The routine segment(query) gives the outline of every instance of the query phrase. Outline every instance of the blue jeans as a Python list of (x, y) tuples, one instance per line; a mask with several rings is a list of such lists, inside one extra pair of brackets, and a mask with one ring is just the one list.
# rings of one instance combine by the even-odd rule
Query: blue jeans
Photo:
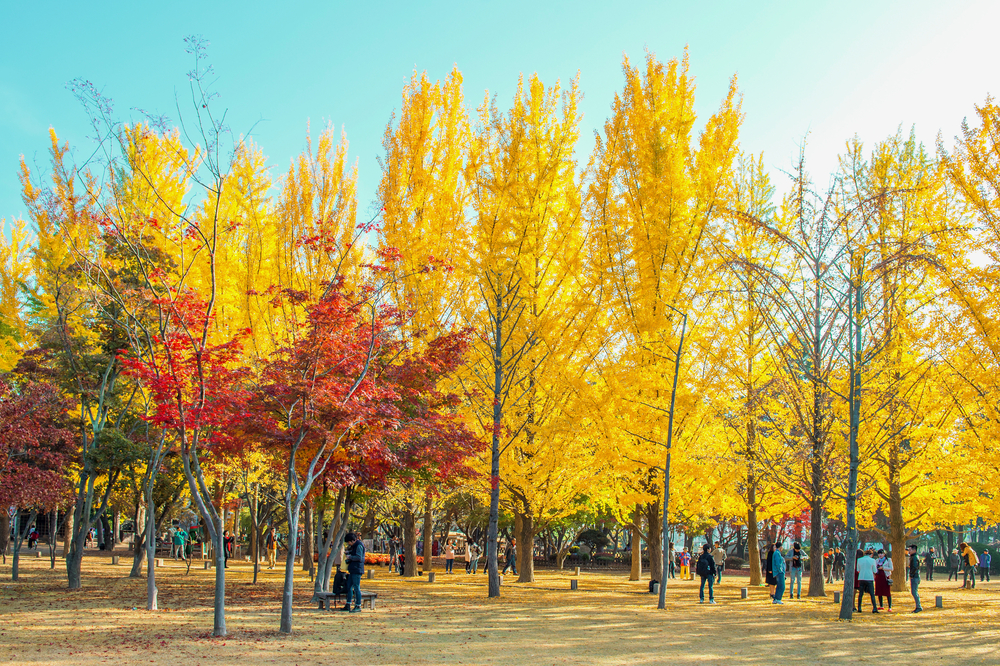
[(779, 575), (775, 577), (777, 582), (776, 584), (774, 600), (781, 601), (785, 590), (785, 575)]
[[(799, 597), (801, 596), (802, 580), (802, 576), (803, 572), (802, 568), (793, 568), (790, 569), (790, 581), (789, 590), (790, 596), (796, 593)], [(798, 587), (796, 592), (796, 582)]]
[(354, 599), (354, 606), (360, 608), (361, 602), (360, 582), (362, 575), (360, 574), (350, 573), (348, 587), (346, 595), (346, 604), (351, 606), (352, 594)]
[(708, 575), (710, 576), (701, 576), (701, 583), (699, 595), (701, 601), (704, 601), (704, 594), (706, 582), (707, 580), (709, 591), (709, 599), (714, 601), (714, 591), (713, 587), (714, 583), (714, 576)]
[(922, 609), (919, 593), (919, 584), (920, 580), (918, 575), (917, 577), (910, 577), (910, 590), (915, 602), (915, 609)]
[(446, 573), (452, 573), (453, 571), (454, 559), (446, 559)]

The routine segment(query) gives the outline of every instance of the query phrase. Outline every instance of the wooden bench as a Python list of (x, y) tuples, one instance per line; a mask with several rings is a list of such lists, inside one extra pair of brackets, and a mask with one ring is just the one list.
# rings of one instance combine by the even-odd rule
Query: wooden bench
[[(322, 592), (316, 594), (319, 610), (333, 610), (342, 600), (346, 600), (346, 595), (342, 593)], [(367, 602), (371, 610), (375, 610), (375, 601), (378, 595), (376, 592), (361, 592), (361, 608)]]

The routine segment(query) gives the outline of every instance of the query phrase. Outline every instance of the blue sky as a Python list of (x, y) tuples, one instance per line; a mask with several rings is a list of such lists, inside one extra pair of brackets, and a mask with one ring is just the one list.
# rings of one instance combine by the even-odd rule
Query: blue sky
[(1000, 42), (993, 33), (1000, 17), (1000, 2), (853, 1), (823, 2), (637, 2), (546, 1), (388, 2), (17, 2), (0, 0), (0, 217), (24, 215), (16, 176), (19, 155), (44, 167), (50, 125), (83, 156), (89, 146), (86, 116), (65, 86), (74, 77), (88, 78), (114, 100), (118, 112), (126, 117), (136, 107), (175, 117), (174, 94), (185, 94), (190, 63), (182, 38), (194, 33), (207, 39), (221, 99), (235, 132), (250, 129), (279, 173), (303, 147), (307, 121), (315, 131), (330, 123), (347, 131), (352, 159), (358, 159), (360, 210), (366, 212), (376, 189), (382, 133), (414, 68), (441, 79), (456, 63), (464, 74), (466, 101), (474, 108), (487, 89), (505, 103), (511, 97), (519, 73), (537, 72), (545, 82), (571, 79), (579, 70), (585, 98), (581, 153), (590, 152), (593, 132), (606, 118), (614, 92), (620, 88), (622, 53), (638, 63), (647, 47), (663, 60), (680, 55), (688, 44), (702, 120), (718, 106), (731, 75), (738, 74), (746, 118), (740, 140), (745, 150), (763, 153), (772, 170), (787, 169), (807, 131), (810, 171), (823, 184), (846, 140), (856, 133), (868, 143), (915, 124), (920, 138), (931, 144), (940, 130), (949, 144), (962, 122), (989, 93), (1000, 94)]

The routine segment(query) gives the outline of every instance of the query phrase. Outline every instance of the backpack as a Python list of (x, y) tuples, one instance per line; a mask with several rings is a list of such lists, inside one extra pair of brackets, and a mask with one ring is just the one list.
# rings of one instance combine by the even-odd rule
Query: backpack
[(331, 591), (333, 595), (342, 594), (346, 594), (349, 584), (348, 574), (344, 572), (337, 572), (334, 577)]
[(709, 563), (709, 558), (703, 554), (699, 559), (696, 566), (696, 572), (699, 576), (703, 576), (708, 577), (711, 573), (711, 566)]

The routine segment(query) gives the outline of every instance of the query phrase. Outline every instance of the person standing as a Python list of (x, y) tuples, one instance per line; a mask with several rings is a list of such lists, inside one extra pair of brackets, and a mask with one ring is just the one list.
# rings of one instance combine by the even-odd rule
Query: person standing
[(956, 581), (958, 580), (959, 572), (962, 559), (957, 548), (953, 549), (948, 561), (949, 567), (949, 576), (948, 581), (951, 581), (953, 576)]
[(185, 560), (185, 543), (187, 539), (187, 533), (183, 528), (178, 527), (174, 534), (173, 540), (175, 548), (176, 554), (174, 559), (178, 559)]
[(872, 612), (877, 614), (879, 611), (876, 603), (874, 582), (877, 569), (875, 560), (866, 552), (859, 550), (857, 552), (857, 561), (856, 566), (858, 597), (858, 603), (857, 612), (862, 612), (862, 605), (864, 593), (867, 592), (871, 598), (872, 608)]
[(695, 570), (701, 579), (699, 598), (701, 603), (705, 602), (704, 594), (706, 581), (709, 589), (709, 603), (715, 605), (713, 584), (717, 573), (716, 568), (715, 560), (711, 552), (711, 546), (707, 543), (702, 546), (702, 552), (696, 564)]
[(826, 582), (828, 584), (832, 584), (834, 579), (833, 565), (834, 559), (833, 550), (828, 550), (824, 552), (824, 567)]
[(933, 581), (935, 551), (934, 547), (930, 547), (929, 551), (924, 556), (924, 560), (926, 572), (925, 581)]
[(224, 532), (223, 544), (224, 560), (224, 568), (228, 568), (228, 559), (233, 556), (235, 539), (227, 529)]
[(976, 586), (976, 570), (979, 564), (979, 560), (978, 556), (968, 543), (962, 542), (959, 546), (961, 554), (964, 575), (963, 588), (971, 587), (973, 590)]
[(920, 563), (917, 554), (917, 549), (916, 545), (912, 544), (908, 546), (909, 560), (909, 575), (911, 595), (913, 596), (915, 604), (915, 609), (911, 612), (916, 613), (923, 611), (921, 604), (919, 594), (920, 572)]
[(714, 550), (713, 555), (716, 568), (717, 578), (716, 582), (721, 583), (722, 574), (725, 568), (725, 563), (727, 555), (726, 549), (721, 544), (717, 544)]
[(679, 556), (681, 580), (688, 580), (690, 573), (690, 567), (691, 557), (686, 548), (683, 548)]
[[(794, 592), (796, 599), (801, 599), (801, 593), (803, 570), (803, 552), (799, 542), (794, 542), (790, 560), (789, 572), (790, 576), (789, 593), (791, 598)], [(798, 587), (796, 593), (796, 582)]]
[(891, 557), (887, 556), (884, 549), (879, 549), (876, 561), (875, 592), (880, 610), (885, 609), (883, 602), (883, 597), (886, 597), (888, 601), (888, 612), (892, 612), (892, 601), (891, 590), (893, 565)]
[(771, 568), (772, 574), (776, 582), (773, 604), (783, 604), (782, 598), (785, 590), (786, 564), (780, 548), (780, 544), (775, 544), (771, 557)]
[(773, 602), (775, 600), (775, 596), (777, 581), (773, 572), (773, 555), (775, 548), (775, 544), (771, 543), (768, 547), (766, 551), (765, 561), (764, 565), (765, 581), (769, 588), (770, 596)]
[(464, 554), (465, 564), (465, 570), (467, 574), (471, 573), (471, 561), (472, 557), (471, 553), (473, 544), (467, 542), (466, 545)]
[(471, 575), (477, 573), (480, 554), (478, 546), (475, 544), (470, 544), (469, 548), (471, 552), (471, 558), (469, 566)]
[(980, 582), (990, 582), (990, 577), (991, 555), (988, 549), (984, 549), (982, 556), (980, 558), (979, 573), (980, 571)]
[[(347, 547), (345, 558), (347, 563), (349, 580), (346, 597), (346, 603), (341, 611), (361, 612), (360, 580), (364, 572), (365, 554), (365, 548), (362, 541), (352, 532), (348, 532), (345, 536), (345, 543)], [(352, 608), (352, 597), (355, 603)]]
[(396, 571), (398, 567), (398, 560), (397, 562), (398, 552), (397, 543), (395, 538), (390, 538), (388, 544), (389, 566), (389, 573), (392, 573)]
[(272, 527), (267, 535), (265, 543), (268, 561), (268, 569), (272, 569), (275, 567), (277, 554), (277, 543), (278, 541), (276, 528)]
[(452, 574), (455, 558), (455, 550), (453, 541), (448, 541), (445, 546), (446, 574)]
[(676, 568), (676, 561), (673, 542), (672, 541), (668, 543), (668, 576), (673, 579), (676, 578), (675, 570)]

